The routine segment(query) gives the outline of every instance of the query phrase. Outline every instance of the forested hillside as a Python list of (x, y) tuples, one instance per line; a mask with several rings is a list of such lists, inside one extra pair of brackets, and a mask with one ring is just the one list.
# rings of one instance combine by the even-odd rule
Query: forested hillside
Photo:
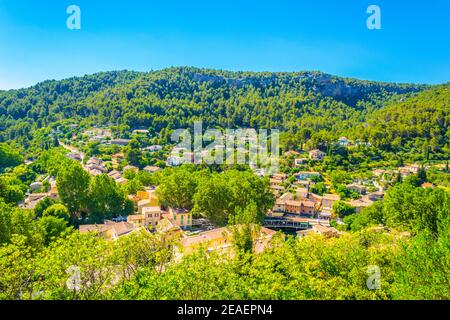
[(31, 131), (66, 119), (100, 124), (114, 124), (123, 129), (141, 127), (150, 128), (151, 132), (166, 135), (170, 129), (188, 125), (200, 117), (206, 125), (226, 127), (242, 127), (277, 128), (294, 133), (303, 128), (310, 128), (316, 131), (322, 129), (341, 131), (365, 120), (366, 116), (379, 109), (389, 101), (398, 101), (427, 87), (414, 85), (380, 83), (340, 78), (318, 72), (272, 73), (233, 72), (188, 68), (172, 68), (148, 73), (139, 73), (126, 71), (102, 73), (59, 81), (47, 81), (27, 89), (0, 92), (0, 142), (25, 136), (31, 141)]
[(393, 104), (374, 112), (368, 119), (368, 125), (364, 130), (360, 131), (362, 139), (369, 140), (377, 147), (387, 150), (409, 150), (413, 152), (419, 152), (423, 150), (434, 153), (449, 151), (449, 143), (450, 133), (449, 129), (450, 119), (450, 85), (444, 85), (435, 87), (399, 103)]

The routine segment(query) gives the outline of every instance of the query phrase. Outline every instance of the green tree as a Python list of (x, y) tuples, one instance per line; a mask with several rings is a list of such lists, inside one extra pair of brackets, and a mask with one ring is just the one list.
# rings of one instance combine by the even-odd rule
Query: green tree
[(71, 214), (72, 218), (80, 217), (82, 213), (86, 213), (87, 209), (90, 178), (89, 174), (76, 162), (72, 162), (71, 164), (60, 171), (57, 177), (57, 185), (59, 196), (64, 205), (68, 208)]
[(41, 216), (46, 217), (50, 216), (62, 219), (68, 222), (70, 218), (70, 214), (68, 209), (62, 204), (56, 203), (45, 209), (45, 210)]
[(122, 216), (126, 216), (133, 213), (134, 207), (132, 201), (128, 199), (123, 191), (119, 187), (113, 179), (104, 174), (93, 177), (90, 185), (89, 200), (89, 216), (92, 221), (101, 222), (105, 219), (109, 219), (113, 217)]
[(390, 188), (386, 193), (384, 200), (383, 211), (383, 216), (387, 225), (398, 228), (412, 231), (416, 233), (422, 230), (428, 230), (432, 235), (437, 236), (444, 223), (450, 211), (449, 193), (441, 189), (425, 189), (420, 187), (416, 187), (408, 183), (404, 183)]
[(318, 195), (322, 195), (327, 192), (327, 188), (325, 184), (323, 182), (319, 182), (319, 183), (314, 184), (310, 186), (310, 190), (309, 191)]
[(15, 184), (13, 184), (12, 180), (8, 179), (4, 179), (1, 175), (0, 178), (0, 200), (2, 197), (5, 202), (10, 203), (16, 204), (24, 200), (25, 197), (21, 185)]
[(17, 150), (16, 150), (10, 146), (4, 143), (0, 143), (0, 172), (5, 169), (5, 168), (18, 166), (19, 164), (23, 163), (23, 158)]
[(194, 205), (193, 209), (193, 213), (205, 216), (213, 222), (214, 224), (223, 226), (227, 223), (229, 214), (231, 209), (230, 204), (232, 200), (230, 191), (226, 182), (218, 175), (213, 175), (202, 179), (199, 184), (196, 192), (193, 198)]
[(7, 242), (10, 238), (11, 237), (12, 225), (11, 217), (12, 213), (12, 206), (7, 204), (0, 198), (0, 244)]
[(42, 217), (43, 214), (46, 209), (58, 203), (58, 201), (54, 199), (49, 197), (45, 197), (45, 198), (39, 201), (36, 205), (34, 209), (34, 211), (37, 218)]
[(0, 246), (0, 300), (14, 300), (31, 299), (31, 295), (34, 290), (34, 277), (36, 273), (35, 258), (35, 253), (36, 249), (28, 245), (26, 236), (14, 235), (11, 240), (10, 244)]
[(127, 161), (130, 165), (138, 166), (139, 167), (141, 166), (142, 156), (142, 151), (141, 153), (139, 142), (136, 140), (132, 140), (125, 148), (125, 157)]
[(188, 170), (184, 165), (183, 167), (177, 168), (170, 172), (162, 179), (157, 191), (156, 191), (160, 202), (163, 206), (168, 207), (191, 209), (193, 206), (193, 198), (197, 188), (198, 181), (194, 174)]
[(67, 220), (53, 215), (45, 215), (44, 211), (44, 217), (40, 218), (38, 222), (41, 227), (43, 231), (44, 243), (47, 247), (51, 242), (60, 237), (69, 230), (67, 227)]
[(334, 203), (333, 206), (332, 210), (334, 214), (341, 218), (345, 218), (345, 217), (356, 213), (356, 211), (354, 207), (347, 203), (343, 201), (338, 201)]
[(420, 184), (425, 183), (423, 182), (427, 182), (427, 176), (425, 168), (422, 166), (421, 166), (418, 171), (417, 173), (417, 177), (420, 182)]

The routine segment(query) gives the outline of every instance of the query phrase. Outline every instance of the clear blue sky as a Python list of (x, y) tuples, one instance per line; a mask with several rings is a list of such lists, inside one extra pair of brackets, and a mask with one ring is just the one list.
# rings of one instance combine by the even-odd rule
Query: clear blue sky
[[(38, 0), (0, 0), (0, 89), (25, 87), (47, 79), (59, 79), (103, 71), (127, 69), (141, 71), (184, 65), (232, 70), (283, 71), (318, 70), (338, 75), (372, 80), (423, 83), (441, 83), (450, 81), (450, 0), (421, 1), (403, 0), (322, 0), (228, 1), (122, 0)], [(368, 30), (366, 26), (366, 9), (371, 4), (380, 5), (382, 12), (382, 30)], [(66, 25), (66, 9), (71, 3), (81, 7), (82, 30), (67, 30)]]

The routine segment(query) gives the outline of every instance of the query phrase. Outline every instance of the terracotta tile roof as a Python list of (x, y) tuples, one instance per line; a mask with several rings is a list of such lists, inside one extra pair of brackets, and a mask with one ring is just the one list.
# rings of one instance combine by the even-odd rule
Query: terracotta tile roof
[(330, 200), (334, 200), (336, 201), (340, 200), (340, 196), (335, 194), (324, 194), (322, 197), (322, 199)]
[(151, 199), (144, 199), (139, 201), (138, 201), (137, 205), (140, 207), (144, 206), (151, 203)]
[(319, 224), (317, 224), (313, 226), (313, 228), (317, 233), (322, 234), (336, 234), (337, 232), (336, 228), (324, 226)]
[(113, 226), (118, 236), (128, 233), (134, 230), (135, 229), (134, 225), (131, 224), (127, 222), (121, 222), (117, 223), (114, 223)]
[(127, 219), (129, 221), (143, 220), (145, 219), (144, 215), (129, 215)]
[(300, 206), (302, 205), (302, 201), (288, 200), (287, 202), (286, 200), (286, 205), (291, 206)]
[(161, 207), (157, 206), (153, 206), (151, 207), (143, 207), (142, 210), (143, 214), (146, 213), (158, 213), (162, 212)]
[(101, 233), (105, 232), (109, 230), (113, 229), (116, 235), (119, 236), (123, 235), (132, 231), (136, 228), (131, 224), (127, 222), (118, 222), (106, 221), (105, 224), (80, 225), (79, 229), (80, 233), (96, 232)]
[[(223, 238), (232, 241), (232, 233), (229, 227), (223, 227), (216, 229), (212, 230), (203, 232), (197, 235), (185, 238), (181, 240), (181, 244), (186, 247), (203, 243), (207, 243), (215, 240)], [(255, 246), (255, 251), (262, 251), (256, 249), (258, 240), (262, 240), (267, 238), (271, 238), (276, 232), (276, 231), (263, 227), (261, 227), (259, 231), (259, 235), (257, 238)]]
[(176, 224), (172, 219), (166, 218), (162, 218), (164, 219), (160, 220), (157, 226), (157, 228), (158, 232), (163, 233), (171, 231), (181, 231), (181, 228), (178, 226)]
[(154, 172), (161, 170), (161, 168), (154, 166), (147, 166), (142, 170), (153, 173)]
[(184, 246), (190, 246), (210, 241), (221, 238), (228, 238), (231, 234), (231, 232), (225, 227), (221, 228), (215, 229), (208, 231), (206, 231), (194, 236), (187, 237), (181, 240), (181, 244)]
[(303, 200), (302, 202), (303, 206), (308, 207), (313, 207), (315, 206), (315, 202), (314, 202), (310, 200)]

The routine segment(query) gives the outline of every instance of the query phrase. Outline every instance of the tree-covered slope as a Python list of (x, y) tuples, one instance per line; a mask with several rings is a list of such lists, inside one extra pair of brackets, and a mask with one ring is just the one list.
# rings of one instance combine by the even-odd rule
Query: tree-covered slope
[(382, 149), (390, 151), (410, 150), (412, 152), (449, 152), (450, 126), (450, 84), (437, 86), (424, 91), (410, 98), (398, 103), (391, 104), (378, 110), (369, 116), (366, 127), (355, 134), (369, 141), (375, 146)]
[(83, 120), (98, 124), (109, 123), (127, 128), (148, 127), (154, 133), (159, 133), (162, 129), (164, 134), (174, 128), (189, 125), (196, 119), (201, 118), (206, 125), (226, 127), (243, 127), (278, 128), (293, 132), (303, 127), (332, 130), (349, 128), (365, 119), (366, 115), (383, 106), (387, 101), (398, 100), (403, 96), (422, 90), (426, 86), (381, 83), (341, 78), (318, 72), (275, 73), (233, 72), (182, 67), (142, 73), (125, 71), (102, 73), (59, 81), (47, 81), (27, 89), (0, 92), (0, 140), (9, 140), (26, 135), (36, 129), (67, 119)]

